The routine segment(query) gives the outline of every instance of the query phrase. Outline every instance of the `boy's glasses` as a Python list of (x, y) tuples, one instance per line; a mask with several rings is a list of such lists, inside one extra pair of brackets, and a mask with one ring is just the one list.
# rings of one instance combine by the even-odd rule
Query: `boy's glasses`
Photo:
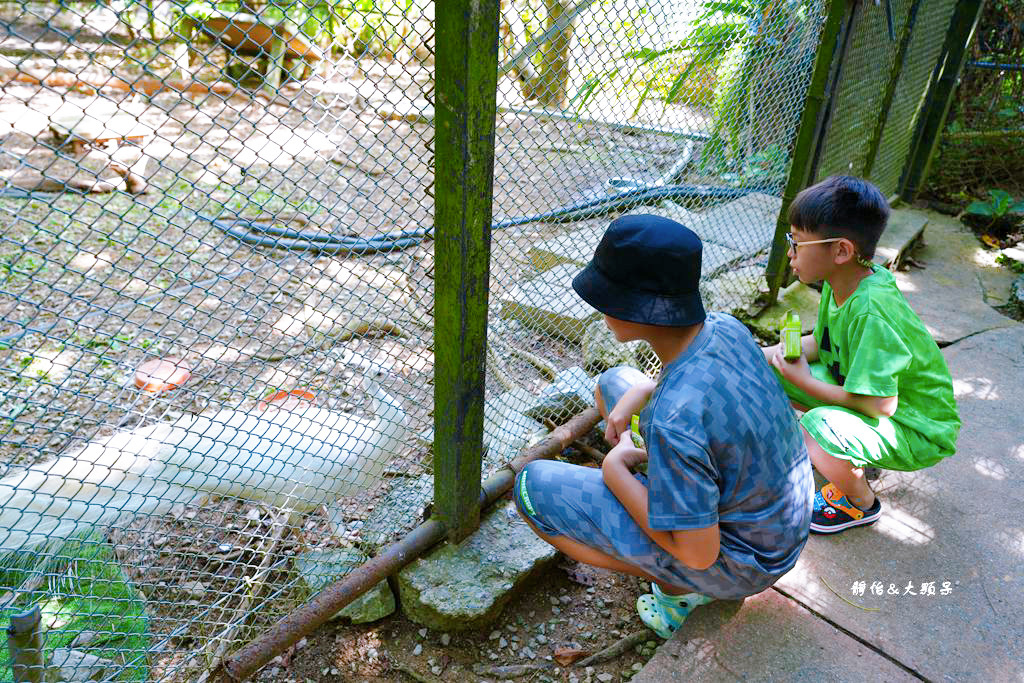
[(800, 246), (835, 242), (844, 239), (840, 237), (818, 240), (814, 240), (799, 242), (795, 241), (791, 233), (785, 233), (785, 237), (789, 247), (795, 253)]

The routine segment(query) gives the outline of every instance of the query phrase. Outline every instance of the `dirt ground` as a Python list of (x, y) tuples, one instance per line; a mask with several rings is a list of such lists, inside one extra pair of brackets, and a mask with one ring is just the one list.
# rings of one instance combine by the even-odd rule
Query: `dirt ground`
[[(356, 626), (328, 623), (290, 652), (269, 664), (254, 680), (266, 683), (346, 681), (404, 683), (411, 681), (474, 683), (485, 681), (587, 681), (616, 682), (628, 680), (653, 654), (662, 641), (639, 621), (634, 606), (637, 597), (648, 590), (638, 579), (575, 564), (563, 564), (546, 572), (507, 606), (494, 626), (484, 631), (441, 633), (424, 629), (399, 613), (375, 624)], [(627, 637), (632, 645), (606, 662), (580, 666), (582, 658), (607, 650)]]

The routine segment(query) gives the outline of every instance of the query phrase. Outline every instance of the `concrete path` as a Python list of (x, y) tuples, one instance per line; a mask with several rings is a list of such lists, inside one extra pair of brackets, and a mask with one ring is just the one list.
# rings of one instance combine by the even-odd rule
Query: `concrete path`
[(963, 425), (956, 455), (932, 468), (914, 473), (885, 472), (874, 485), (884, 505), (884, 516), (876, 525), (829, 537), (812, 536), (797, 566), (772, 589), (741, 604), (724, 603), (698, 608), (676, 636), (663, 645), (634, 682), (745, 680), (837, 680), (1024, 681), (1024, 512), (1019, 504), (1024, 478), (1024, 327), (990, 309), (994, 297), (1006, 296), (1011, 278), (990, 264), (972, 236), (946, 217), (930, 213), (925, 248), (917, 256), (927, 268), (899, 274), (899, 284), (937, 339), (949, 344), (943, 351), (952, 372)]

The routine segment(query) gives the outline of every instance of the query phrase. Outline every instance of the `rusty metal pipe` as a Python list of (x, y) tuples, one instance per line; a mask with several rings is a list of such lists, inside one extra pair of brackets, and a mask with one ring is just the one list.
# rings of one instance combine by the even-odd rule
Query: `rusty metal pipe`
[[(223, 661), (214, 673), (213, 680), (236, 683), (246, 680), (278, 655), (326, 622), (340, 610), (384, 579), (418, 558), (423, 552), (445, 538), (445, 526), (434, 518), (419, 526), (402, 539), (337, 582), (327, 587), (311, 600), (292, 611), (260, 636)], [(516, 475), (528, 462), (556, 454), (594, 428), (600, 418), (596, 408), (588, 408), (551, 432), (545, 439), (525, 450), (511, 462), (481, 484), (481, 509), (495, 502), (511, 488)]]

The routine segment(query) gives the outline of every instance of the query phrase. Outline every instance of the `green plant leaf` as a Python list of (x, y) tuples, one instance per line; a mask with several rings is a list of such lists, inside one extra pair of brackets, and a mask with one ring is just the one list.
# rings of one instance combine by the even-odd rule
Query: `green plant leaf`
[(718, 2), (710, 1), (702, 3), (703, 13), (698, 17), (697, 22), (702, 23), (712, 18), (719, 13), (726, 15), (738, 15), (750, 18), (755, 18), (759, 13), (759, 9), (752, 3), (738, 0), (730, 2)]
[(994, 216), (993, 209), (988, 202), (979, 201), (975, 201), (967, 206), (966, 211), (967, 213), (985, 216)]
[(641, 109), (649, 94), (655, 81), (653, 79), (649, 79), (644, 90), (638, 99), (637, 104), (629, 118), (635, 118)]

